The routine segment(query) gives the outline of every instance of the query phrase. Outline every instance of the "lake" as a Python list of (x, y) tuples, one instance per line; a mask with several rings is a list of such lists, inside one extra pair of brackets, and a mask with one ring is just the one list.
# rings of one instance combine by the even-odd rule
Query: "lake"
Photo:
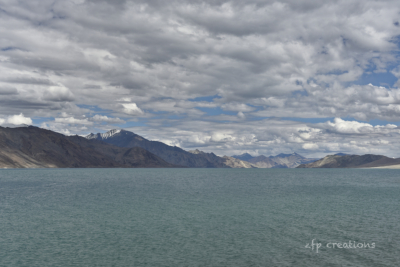
[(12, 169), (0, 170), (0, 266), (221, 266), (400, 266), (400, 170), (370, 169), (185, 169)]

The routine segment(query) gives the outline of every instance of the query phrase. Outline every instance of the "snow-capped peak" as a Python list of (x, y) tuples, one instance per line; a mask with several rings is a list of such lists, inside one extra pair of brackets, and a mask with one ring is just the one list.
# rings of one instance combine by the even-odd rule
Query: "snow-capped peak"
[(106, 139), (111, 137), (115, 135), (116, 134), (120, 133), (122, 131), (119, 129), (113, 129), (105, 133), (100, 134), (100, 135), (102, 139)]
[(84, 137), (88, 139), (94, 139), (98, 136), (96, 134), (90, 133), (89, 135), (85, 136)]

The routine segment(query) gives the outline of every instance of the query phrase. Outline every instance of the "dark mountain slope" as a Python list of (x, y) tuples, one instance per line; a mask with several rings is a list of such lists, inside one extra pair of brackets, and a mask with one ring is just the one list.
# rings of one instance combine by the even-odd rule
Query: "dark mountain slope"
[(98, 133), (96, 134), (90, 134), (85, 138), (100, 140), (113, 145), (126, 148), (137, 147), (143, 148), (170, 163), (176, 165), (189, 167), (208, 168), (229, 168), (225, 163), (226, 159), (217, 156), (213, 153), (190, 153), (178, 147), (172, 147), (161, 142), (148, 140), (132, 132), (121, 130), (112, 130), (103, 134)]
[(100, 167), (173, 167), (173, 165), (168, 163), (147, 151), (141, 148), (127, 149), (116, 147), (97, 141), (91, 141), (79, 136), (69, 137), (47, 130), (30, 126), (32, 127), (8, 128), (0, 127), (0, 168), (39, 168), (43, 167), (62, 168), (68, 167), (73, 168)]

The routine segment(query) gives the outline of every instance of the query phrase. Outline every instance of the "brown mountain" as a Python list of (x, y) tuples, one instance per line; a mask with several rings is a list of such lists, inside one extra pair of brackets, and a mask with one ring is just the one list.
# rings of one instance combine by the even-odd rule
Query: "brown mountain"
[(259, 168), (274, 168), (282, 166), (276, 162), (268, 157), (264, 156), (265, 155), (260, 155), (249, 160), (247, 161)]
[(246, 161), (231, 157), (227, 156), (224, 156), (225, 162), (226, 165), (232, 168), (257, 168), (256, 166)]
[(296, 153), (289, 154), (285, 154), (281, 153), (281, 154), (275, 156), (271, 156), (267, 157), (263, 155), (257, 157), (253, 157), (249, 154), (245, 153), (246, 154), (231, 156), (238, 159), (247, 161), (254, 165), (255, 167), (260, 168), (294, 168), (301, 164), (312, 162), (318, 159), (306, 158)]
[(218, 156), (213, 153), (207, 153), (197, 150), (192, 151), (192, 153), (175, 146), (170, 146), (158, 141), (150, 141), (132, 132), (124, 130), (117, 130), (113, 129), (106, 133), (89, 134), (86, 138), (99, 140), (116, 146), (128, 148), (135, 147), (141, 147), (170, 163), (176, 165), (188, 167), (203, 168), (230, 168), (225, 163), (226, 159)]
[(0, 127), (0, 168), (76, 168), (99, 167), (174, 167), (174, 165), (170, 164), (153, 154), (141, 148), (120, 148), (95, 140), (88, 140), (85, 138), (77, 136), (67, 136), (37, 127), (29, 126), (30, 127), (10, 128), (6, 128)]
[(329, 155), (317, 161), (311, 163), (299, 165), (297, 168), (359, 168), (378, 167), (394, 165), (400, 164), (400, 159), (395, 159), (380, 155), (367, 154), (362, 156), (356, 155)]

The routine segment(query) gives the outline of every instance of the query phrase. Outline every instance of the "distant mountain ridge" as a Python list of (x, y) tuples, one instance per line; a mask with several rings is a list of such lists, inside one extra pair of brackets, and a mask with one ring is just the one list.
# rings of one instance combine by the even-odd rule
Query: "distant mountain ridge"
[(311, 163), (299, 165), (297, 168), (361, 168), (378, 167), (396, 165), (400, 164), (400, 158), (395, 159), (380, 155), (374, 155), (370, 154), (362, 155), (341, 155), (335, 154), (337, 155), (329, 155), (317, 161)]
[(209, 168), (229, 168), (229, 166), (225, 164), (226, 159), (219, 157), (213, 153), (207, 153), (199, 151), (199, 153), (191, 153), (175, 146), (170, 146), (164, 143), (157, 141), (150, 141), (132, 132), (124, 130), (115, 130), (115, 129), (103, 134), (98, 133), (94, 134), (92, 133), (86, 136), (87, 139), (95, 139), (120, 147), (130, 148), (133, 147), (140, 147), (158, 156), (164, 160), (172, 164), (186, 167)]
[[(198, 150), (186, 151), (178, 147), (173, 147), (157, 141), (150, 141), (134, 133), (123, 130), (112, 130), (103, 134), (91, 134), (86, 137), (74, 136), (68, 136), (48, 130), (32, 126), (11, 128), (0, 127), (0, 168), (77, 168), (100, 167), (113, 168), (152, 167), (240, 168), (291, 168), (295, 167), (302, 168), (356, 168), (385, 167), (400, 168), (400, 158), (395, 159), (380, 155), (350, 155), (341, 153), (334, 155), (330, 155), (318, 160), (306, 158), (296, 153), (288, 154), (282, 154), (267, 157), (263, 155), (254, 157), (247, 153), (233, 157), (220, 157), (212, 153), (208, 153)], [(246, 161), (239, 158), (249, 159)]]
[(254, 157), (247, 153), (246, 153), (239, 155), (234, 155), (230, 157), (232, 157), (240, 160), (247, 161), (248, 161), (254, 158)]
[(258, 156), (254, 157), (247, 153), (240, 155), (235, 155), (231, 157), (243, 160), (244, 159), (255, 166), (259, 168), (294, 168), (301, 164), (303, 164), (315, 161), (315, 159), (306, 158), (296, 153), (288, 154), (284, 154), (282, 153), (275, 156), (271, 156), (267, 157), (263, 155)]
[(222, 157), (226, 160), (225, 163), (228, 166), (232, 168), (257, 168), (255, 165), (246, 161), (231, 157), (227, 156)]

